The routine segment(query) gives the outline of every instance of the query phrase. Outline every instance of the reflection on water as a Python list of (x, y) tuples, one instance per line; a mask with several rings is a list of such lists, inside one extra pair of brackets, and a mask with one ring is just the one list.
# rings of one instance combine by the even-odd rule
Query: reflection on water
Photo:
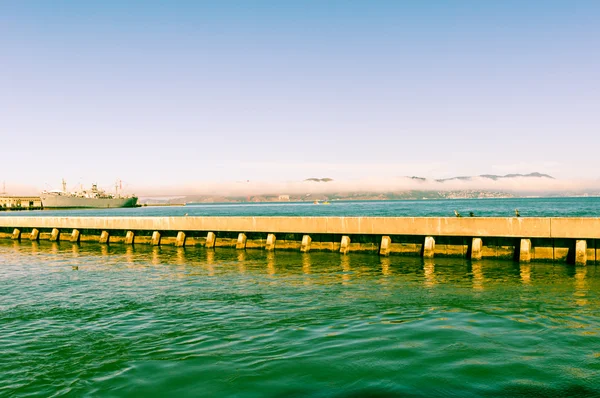
[(522, 282), (526, 285), (530, 285), (531, 283), (531, 268), (530, 264), (525, 263), (521, 263), (520, 266), (520, 275)]
[(430, 288), (436, 285), (437, 283), (435, 276), (435, 264), (433, 259), (432, 259), (426, 258), (428, 259), (423, 259), (424, 265), (423, 269), (424, 273), (424, 284), (426, 287)]
[(600, 394), (599, 381), (600, 279), (595, 266), (579, 267), (555, 263), (521, 264), (505, 261), (451, 259), (308, 252), (189, 248), (37, 242), (0, 241), (0, 330), (0, 395), (102, 395), (100, 391), (113, 391), (116, 396), (142, 395), (235, 396), (536, 396), (587, 396)]
[(75, 258), (79, 257), (79, 252), (80, 254), (79, 248), (80, 250), (79, 244), (75, 243), (72, 244), (72, 249), (73, 257)]
[(185, 265), (186, 263), (186, 257), (185, 248), (183, 247), (179, 247), (177, 248), (176, 249), (176, 264), (179, 265)]
[(351, 256), (347, 255), (342, 255), (340, 256), (341, 260), (341, 265), (342, 271), (341, 276), (343, 285), (347, 285), (348, 283), (351, 279)]
[(125, 250), (125, 260), (129, 265), (133, 264), (134, 260), (134, 247), (129, 245), (127, 245)]
[(160, 246), (153, 246), (152, 249), (151, 263), (154, 265), (159, 265), (161, 262), (160, 256), (161, 252), (161, 250)]
[(484, 279), (482, 266), (481, 262), (476, 261), (471, 264), (471, 270), (473, 278), (473, 289), (479, 291), (483, 290), (484, 288)]
[(390, 270), (391, 261), (389, 257), (380, 257), (380, 259), (382, 274), (385, 276), (390, 276), (391, 274), (391, 268)]
[(268, 275), (272, 276), (276, 274), (275, 261), (275, 252), (273, 251), (268, 251), (266, 255), (267, 267), (267, 271)]
[(215, 258), (215, 253), (214, 249), (207, 249), (206, 252), (206, 265), (208, 272), (208, 276), (214, 276), (215, 272), (214, 266)]
[(588, 271), (588, 267), (582, 266), (584, 267), (576, 267), (575, 276), (574, 278), (575, 282), (575, 287), (574, 296), (576, 300), (577, 305), (583, 306), (588, 304), (587, 296), (589, 287), (586, 277)]
[(309, 253), (302, 253), (300, 254), (302, 261), (302, 270), (305, 275), (310, 275), (311, 271), (311, 257)]

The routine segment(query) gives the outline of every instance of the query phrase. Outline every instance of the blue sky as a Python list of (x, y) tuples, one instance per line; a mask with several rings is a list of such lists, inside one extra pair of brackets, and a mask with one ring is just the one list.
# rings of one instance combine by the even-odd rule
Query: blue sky
[(71, 183), (111, 185), (117, 177), (138, 192), (155, 186), (176, 186), (240, 180), (293, 181), (311, 177), (343, 179), (412, 175), (441, 178), (457, 175), (543, 171), (560, 178), (600, 179), (597, 156), (600, 134), (600, 1), (211, 1), (104, 1), (0, 1), (0, 145), (3, 164), (0, 177), (9, 186), (58, 187), (63, 176)]

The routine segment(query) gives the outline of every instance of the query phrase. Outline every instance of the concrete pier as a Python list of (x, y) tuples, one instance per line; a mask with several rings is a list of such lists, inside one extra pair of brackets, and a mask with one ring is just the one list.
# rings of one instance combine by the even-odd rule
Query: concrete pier
[(99, 241), (99, 243), (104, 244), (108, 244), (110, 239), (110, 234), (108, 231), (104, 230), (101, 233)]
[[(434, 257), (456, 257), (474, 261), (487, 258), (497, 258), (524, 262), (535, 261), (568, 261), (579, 265), (599, 263), (600, 257), (600, 218), (451, 217), (44, 217), (2, 216), (0, 220), (0, 238), (19, 239), (24, 234), (34, 240), (66, 241), (77, 240), (81, 242), (107, 243), (144, 244), (186, 246), (203, 246), (208, 248), (235, 247), (242, 249), (315, 251), (332, 251), (344, 254), (358, 252), (378, 254), (382, 256), (395, 255)], [(59, 231), (70, 231), (63, 237)]]
[(390, 236), (382, 236), (380, 247), (380, 251), (379, 254), (383, 256), (387, 256), (390, 254), (390, 250), (391, 240)]
[(275, 246), (276, 238), (275, 234), (268, 234), (267, 237), (265, 249), (269, 251), (275, 249)]
[(129, 230), (130, 231), (127, 231), (125, 239), (125, 244), (132, 245), (134, 244), (135, 239), (135, 235), (133, 231)]
[(585, 240), (576, 240), (575, 247), (575, 265), (578, 265), (585, 266), (587, 262), (587, 241)]
[(181, 231), (180, 230), (177, 234), (175, 246), (178, 247), (184, 247), (186, 242), (186, 236), (185, 232)]
[(351, 241), (349, 236), (345, 235), (341, 237), (340, 253), (345, 254), (347, 254), (349, 251), (350, 247), (350, 243)]
[(471, 260), (481, 260), (482, 256), (482, 249), (483, 245), (482, 240), (481, 238), (474, 238), (472, 239), (471, 250)]
[(73, 229), (70, 240), (73, 243), (79, 243), (80, 239), (80, 231), (77, 229)]
[(161, 241), (161, 234), (159, 231), (155, 231), (152, 233), (151, 244), (154, 246), (159, 246)]
[(311, 248), (311, 244), (312, 240), (310, 236), (311, 235), (303, 235), (301, 243), (301, 247), (300, 251), (304, 253), (309, 252)]
[(247, 236), (243, 233), (239, 233), (236, 245), (236, 249), (245, 249), (246, 247)]
[(520, 242), (519, 261), (522, 262), (530, 262), (531, 260), (531, 240), (529, 239), (521, 239)]
[(214, 248), (216, 243), (216, 236), (214, 232), (208, 232), (207, 234), (205, 246), (208, 248)]
[(432, 258), (434, 257), (435, 249), (435, 239), (430, 236), (425, 237), (425, 238), (423, 250), (423, 257), (426, 258)]

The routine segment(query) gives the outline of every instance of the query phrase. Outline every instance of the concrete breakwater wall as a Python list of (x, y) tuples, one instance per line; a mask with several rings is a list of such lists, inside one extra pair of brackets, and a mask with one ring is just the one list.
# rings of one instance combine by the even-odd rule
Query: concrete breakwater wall
[(336, 251), (345, 254), (351, 252), (371, 252), (383, 255), (420, 255), (427, 258), (436, 256), (465, 257), (475, 261), (484, 258), (502, 258), (520, 261), (565, 261), (581, 265), (600, 262), (600, 218), (516, 218), (485, 217), (461, 218), (429, 217), (20, 217), (0, 217), (0, 238), (61, 241), (136, 244), (219, 247), (234, 247), (238, 249), (295, 250), (306, 252), (313, 250)]

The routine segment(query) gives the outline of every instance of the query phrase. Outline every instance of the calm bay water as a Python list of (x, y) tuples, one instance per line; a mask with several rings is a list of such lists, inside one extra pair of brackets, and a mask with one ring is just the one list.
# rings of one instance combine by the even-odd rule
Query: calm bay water
[[(382, 258), (368, 254), (307, 253), (277, 251), (187, 248), (59, 243), (0, 240), (0, 396), (234, 396), (238, 397), (487, 396), (600, 396), (600, 273), (595, 266), (582, 267), (553, 263), (518, 264), (508, 261), (471, 262), (461, 259)], [(125, 209), (98, 212), (173, 215), (181, 211), (230, 215), (245, 214), (249, 211), (284, 212), (298, 206), (350, 215), (365, 215), (365, 208), (336, 203), (329, 206), (295, 205), (209, 206)], [(580, 213), (591, 217), (598, 206), (598, 199), (578, 199)], [(454, 202), (468, 203), (499, 212), (491, 200)], [(382, 203), (374, 203), (371, 213), (382, 211)], [(407, 204), (393, 201), (394, 213)], [(559, 200), (554, 207), (566, 212), (567, 206)], [(506, 211), (518, 207), (508, 200)], [(36, 212), (18, 212), (10, 215), (24, 215)]]
[(315, 205), (311, 203), (256, 203), (208, 204), (185, 206), (153, 207), (155, 206), (124, 209), (43, 210), (39, 211), (0, 212), (0, 216), (108, 216), (112, 215), (127, 216), (184, 216), (187, 212), (188, 216), (412, 216), (454, 216), (454, 209), (466, 217), (471, 211), (477, 216), (497, 216), (510, 217), (515, 215), (514, 209), (518, 209), (522, 217), (600, 217), (600, 197), (581, 197), (579, 198), (528, 198), (494, 199), (436, 200), (404, 201), (338, 201), (328, 205)]

